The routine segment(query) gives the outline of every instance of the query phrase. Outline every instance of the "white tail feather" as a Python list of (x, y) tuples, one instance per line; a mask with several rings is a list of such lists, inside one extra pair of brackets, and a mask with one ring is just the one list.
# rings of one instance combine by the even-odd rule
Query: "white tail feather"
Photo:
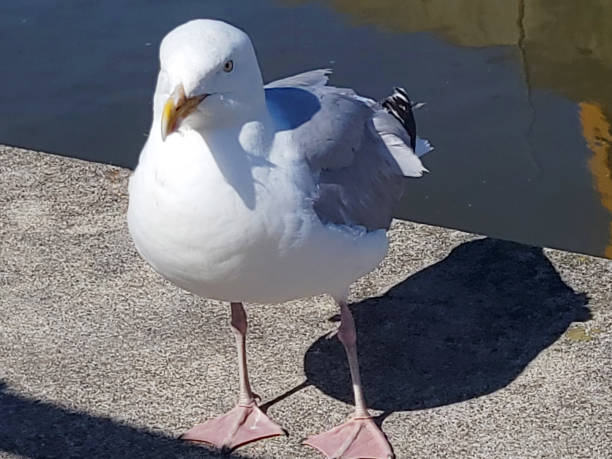
[(428, 140), (417, 137), (415, 151), (416, 149), (415, 154), (419, 157), (420, 157), (429, 152), (433, 150), (434, 150), (434, 148), (430, 143)]
[[(395, 160), (403, 175), (407, 177), (421, 177), (424, 172), (429, 172), (423, 165), (419, 158), (405, 142), (400, 138), (393, 134), (382, 134), (382, 138), (389, 151)], [(419, 139), (417, 139), (417, 151), (419, 147), (419, 140), (426, 145), (427, 150), (422, 153), (423, 154), (431, 150), (429, 142)]]

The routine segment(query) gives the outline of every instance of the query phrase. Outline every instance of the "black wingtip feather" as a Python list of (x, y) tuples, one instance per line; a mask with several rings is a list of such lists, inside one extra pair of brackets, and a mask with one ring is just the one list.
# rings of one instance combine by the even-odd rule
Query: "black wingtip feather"
[(410, 145), (414, 152), (416, 145), (416, 124), (413, 112), (413, 105), (409, 97), (404, 89), (396, 86), (392, 95), (388, 97), (382, 102), (382, 106), (403, 125), (410, 137)]

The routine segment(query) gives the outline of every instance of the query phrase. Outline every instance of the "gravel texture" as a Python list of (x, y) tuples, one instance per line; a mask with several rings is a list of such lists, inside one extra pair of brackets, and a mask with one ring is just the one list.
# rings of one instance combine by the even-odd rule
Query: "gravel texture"
[[(0, 145), (0, 456), (116, 458), (219, 457), (213, 450), (180, 442), (177, 437), (194, 424), (228, 410), (237, 398), (237, 370), (227, 304), (194, 297), (163, 280), (136, 254), (125, 225), (128, 170)], [(397, 221), (390, 232), (391, 250), (379, 269), (354, 284), (350, 298), (357, 325), (365, 393), (398, 457), (461, 458), (605, 458), (612, 449), (612, 261), (498, 240), (430, 226)], [(342, 422), (351, 412), (350, 382), (343, 350), (333, 332), (337, 326), (337, 309), (328, 297), (318, 297), (277, 305), (249, 306), (249, 358), (252, 381), (272, 418), (286, 428), (290, 434), (237, 449), (231, 458), (317, 458), (318, 453), (300, 444), (303, 438)]]

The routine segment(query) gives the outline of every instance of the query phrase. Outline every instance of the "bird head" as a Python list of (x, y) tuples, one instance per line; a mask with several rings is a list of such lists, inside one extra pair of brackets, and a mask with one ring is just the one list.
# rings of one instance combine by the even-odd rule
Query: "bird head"
[(191, 21), (177, 27), (166, 35), (160, 46), (160, 69), (155, 98), (155, 117), (161, 124), (161, 135), (163, 140), (181, 127), (185, 126), (195, 129), (222, 125), (247, 119), (253, 111), (259, 109), (264, 102), (263, 82), (254, 49), (248, 36), (238, 28), (221, 21), (200, 19)]

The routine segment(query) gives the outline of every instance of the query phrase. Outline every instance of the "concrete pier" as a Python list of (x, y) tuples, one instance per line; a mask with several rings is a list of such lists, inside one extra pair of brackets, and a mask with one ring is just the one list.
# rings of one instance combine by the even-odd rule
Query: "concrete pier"
[[(153, 272), (135, 251), (125, 225), (128, 170), (9, 147), (0, 148), (0, 457), (81, 457), (96, 458), (218, 457), (211, 449), (183, 443), (176, 438), (195, 423), (220, 414), (235, 404), (238, 386), (234, 344), (227, 304), (198, 298), (178, 289)], [(612, 261), (498, 240), (452, 230), (398, 221), (390, 232), (391, 250), (381, 267), (354, 285), (350, 296), (357, 326), (365, 394), (399, 458), (609, 457), (612, 446)], [(252, 383), (272, 418), (290, 433), (238, 449), (231, 458), (318, 458), (318, 453), (300, 444), (302, 439), (344, 421), (352, 411), (350, 379), (342, 347), (334, 335), (338, 312), (329, 297), (318, 297), (277, 305), (247, 306), (250, 328), (247, 342)]]

